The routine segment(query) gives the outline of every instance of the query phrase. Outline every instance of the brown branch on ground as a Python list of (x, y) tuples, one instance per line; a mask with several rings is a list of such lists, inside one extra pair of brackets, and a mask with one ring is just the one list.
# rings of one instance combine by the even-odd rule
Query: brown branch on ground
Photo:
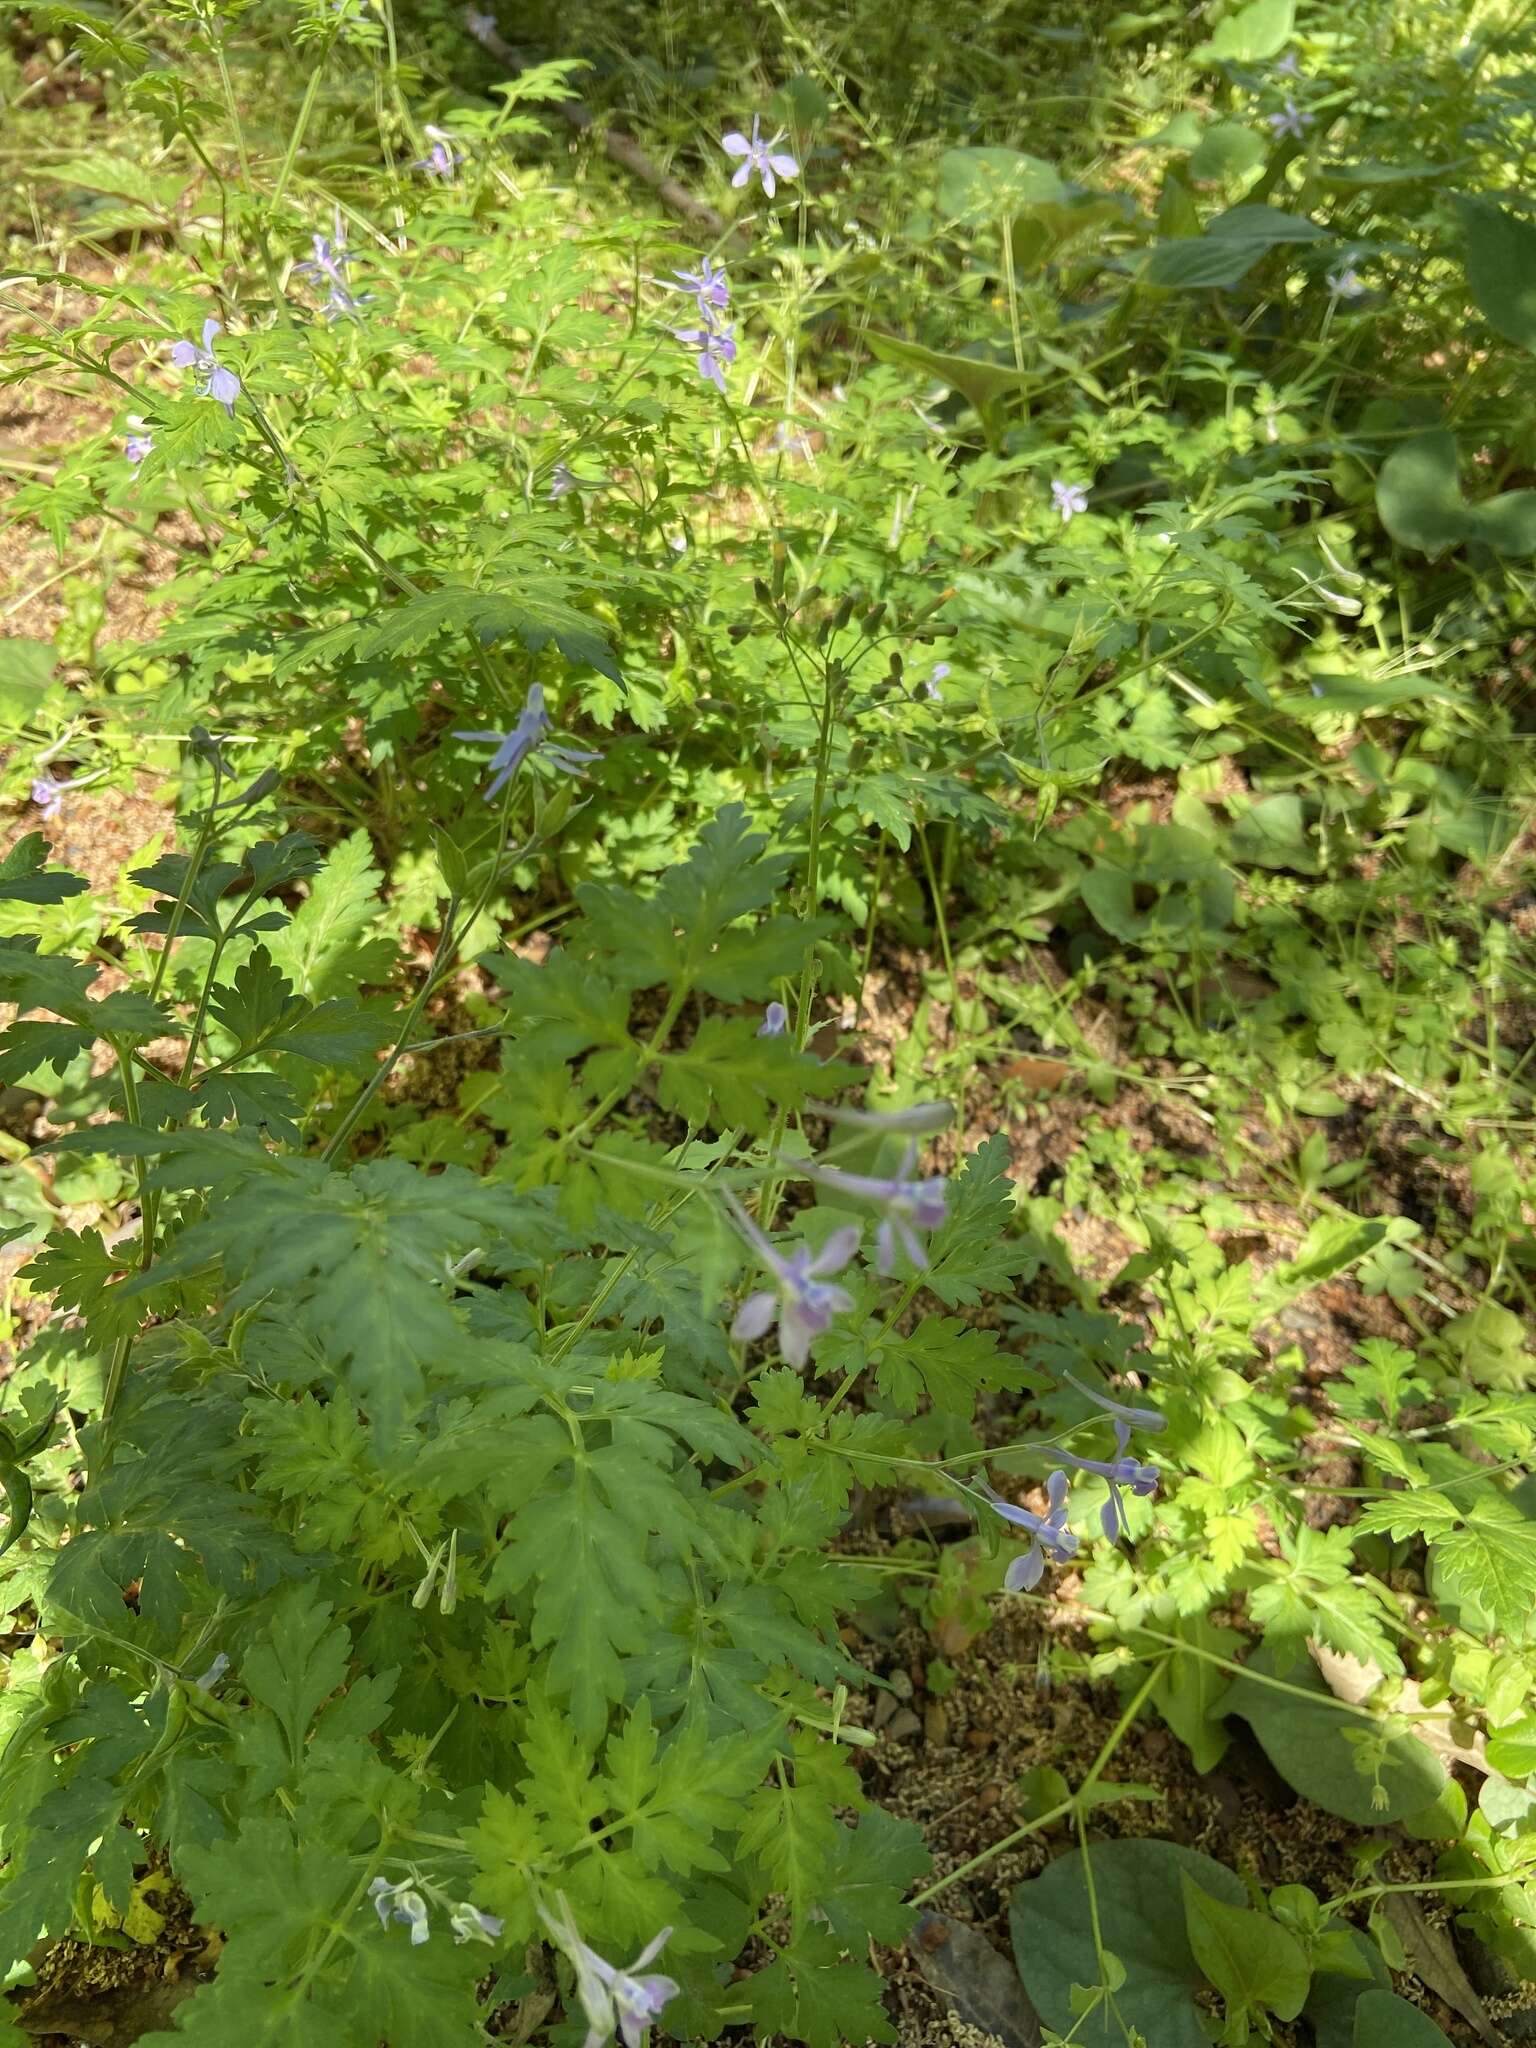
[[(656, 165), (632, 136), (612, 127), (599, 128), (592, 110), (581, 100), (558, 102), (557, 112), (579, 133), (592, 136), (613, 162), (652, 188), (664, 205), (696, 232), (735, 255), (747, 254), (750, 242), (743, 228), (731, 225), (712, 207), (695, 197), (685, 186)], [(507, 64), (515, 76), (534, 62), (530, 54), (513, 47), (471, 6), (463, 11), (466, 30), (494, 57)]]

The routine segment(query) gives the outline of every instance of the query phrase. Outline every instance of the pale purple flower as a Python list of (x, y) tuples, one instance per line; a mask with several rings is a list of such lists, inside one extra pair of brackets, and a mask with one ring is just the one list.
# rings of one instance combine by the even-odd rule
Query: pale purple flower
[(936, 663), (922, 686), (924, 695), (931, 701), (942, 701), (942, 693), (939, 685), (948, 678), (951, 672), (951, 665), (946, 662)]
[(456, 167), (463, 159), (462, 153), (453, 148), (451, 138), (445, 131), (431, 124), (424, 124), (423, 132), (432, 141), (428, 156), (414, 161), (411, 167), (421, 169), (430, 177), (452, 181)]
[(870, 1176), (817, 1165), (808, 1169), (816, 1180), (841, 1191), (878, 1202), (884, 1210), (877, 1232), (877, 1272), (886, 1277), (896, 1269), (898, 1246), (915, 1268), (927, 1268), (927, 1253), (916, 1233), (937, 1231), (947, 1219), (947, 1180), (941, 1175), (918, 1180), (910, 1176), (918, 1148), (909, 1141), (899, 1172), (891, 1177)]
[(472, 38), (484, 45), (489, 45), (490, 39), (498, 34), (498, 24), (494, 14), (477, 10), (471, 7), (465, 10), (464, 26)]
[(1053, 479), (1050, 486), (1053, 503), (1061, 516), (1063, 523), (1068, 523), (1076, 515), (1086, 512), (1088, 504), (1088, 494), (1085, 486), (1069, 483), (1061, 479)]
[(1283, 110), (1269, 114), (1266, 118), (1276, 137), (1289, 137), (1299, 140), (1304, 139), (1306, 129), (1312, 124), (1314, 117), (1309, 113), (1299, 109), (1293, 97), (1286, 95)]
[(339, 236), (334, 240), (315, 232), (312, 236), (313, 256), (294, 265), (296, 272), (318, 280), (323, 279), (335, 287), (345, 287), (344, 269), (354, 258), (346, 251)]
[(209, 1693), (230, 1668), (231, 1659), (226, 1653), (220, 1652), (215, 1655), (206, 1672), (192, 1682), (199, 1689)]
[(836, 1315), (852, 1307), (852, 1298), (844, 1288), (827, 1282), (826, 1277), (842, 1270), (857, 1251), (861, 1234), (858, 1226), (848, 1225), (832, 1232), (819, 1254), (801, 1246), (786, 1258), (780, 1256), (730, 1193), (724, 1197), (735, 1220), (762, 1266), (774, 1276), (777, 1286), (750, 1295), (739, 1309), (731, 1330), (732, 1338), (747, 1343), (763, 1336), (778, 1321), (780, 1351), (786, 1362), (797, 1368), (805, 1367), (812, 1341), (827, 1331)]
[(616, 1969), (582, 1940), (563, 1897), (560, 1922), (540, 1910), (547, 1929), (575, 1968), (577, 1998), (590, 2027), (583, 2048), (601, 2048), (618, 2033), (627, 2048), (639, 2048), (647, 2030), (680, 1988), (676, 1981), (662, 1974), (640, 1974), (665, 1946), (673, 1929), (664, 1927), (626, 1969)]
[(887, 1111), (859, 1109), (817, 1102), (806, 1102), (805, 1110), (832, 1123), (903, 1136), (929, 1135), (947, 1128), (953, 1117), (953, 1107), (948, 1102), (936, 1102), (912, 1104), (907, 1108)]
[(548, 494), (550, 501), (556, 501), (578, 490), (579, 482), (565, 461), (557, 461), (551, 473)]
[(430, 1938), (427, 1902), (409, 1878), (393, 1885), (381, 1875), (370, 1882), (368, 1894), (375, 1906), (382, 1924), (387, 1930), (392, 1920), (410, 1926), (410, 1941), (413, 1946), (420, 1946)]
[(1156, 1493), (1159, 1481), (1156, 1469), (1127, 1456), (1132, 1430), (1124, 1420), (1116, 1420), (1114, 1427), (1117, 1453), (1112, 1461), (1100, 1461), (1058, 1449), (1054, 1454), (1072, 1468), (1103, 1476), (1108, 1483), (1109, 1497), (1101, 1511), (1101, 1523), (1107, 1540), (1117, 1542), (1128, 1526), (1120, 1487), (1126, 1486), (1139, 1497), (1150, 1498)]
[(1354, 268), (1344, 263), (1329, 273), (1327, 279), (1330, 295), (1337, 300), (1354, 300), (1365, 295), (1367, 288)]
[(1052, 1471), (1045, 1485), (1049, 1506), (1043, 1517), (1006, 1500), (985, 1484), (980, 1490), (990, 1505), (1005, 1521), (1030, 1533), (1033, 1539), (1029, 1549), (1012, 1560), (1004, 1578), (1007, 1591), (1032, 1591), (1042, 1578), (1047, 1558), (1060, 1563), (1068, 1563), (1077, 1555), (1078, 1539), (1065, 1524), (1070, 1484), (1063, 1470)]
[(1301, 69), (1297, 52), (1293, 48), (1273, 68), (1274, 75), (1286, 77), (1298, 81), (1302, 80), (1304, 75)]
[(737, 350), (731, 325), (720, 328), (707, 325), (694, 329), (673, 331), (677, 339), (698, 351), (697, 360), (700, 376), (714, 383), (723, 394), (726, 388), (725, 370), (736, 358)]
[(461, 741), (493, 743), (497, 749), (490, 762), (492, 778), (485, 791), (486, 800), (494, 799), (535, 749), (560, 773), (579, 775), (589, 763), (600, 760), (601, 754), (546, 743), (544, 736), (552, 729), (544, 708), (543, 688), (536, 684), (529, 688), (523, 709), (513, 729), (505, 734), (492, 731), (456, 731), (453, 736)]
[(61, 813), (64, 795), (71, 785), (57, 781), (47, 769), (31, 780), (30, 797), (32, 802), (39, 810), (45, 822), (53, 822)]
[(771, 1001), (766, 1007), (763, 1021), (755, 1035), (759, 1037), (776, 1037), (785, 1035), (788, 1025), (788, 1014), (785, 1005), (778, 1001)]
[(456, 1945), (471, 1939), (492, 1944), (501, 1939), (504, 1923), (501, 1918), (484, 1913), (469, 1902), (454, 1904), (450, 1911), (449, 1923)]
[(130, 465), (135, 469), (152, 453), (154, 445), (153, 435), (146, 431), (129, 432), (125, 439), (125, 456)]
[(746, 186), (754, 169), (759, 174), (765, 196), (772, 200), (776, 192), (776, 178), (793, 179), (799, 174), (798, 162), (785, 152), (774, 153), (776, 146), (783, 138), (786, 131), (780, 130), (765, 141), (761, 136), (760, 117), (754, 114), (750, 139), (738, 131), (729, 132), (721, 138), (721, 145), (728, 155), (742, 160), (731, 180), (734, 189)]
[(713, 264), (708, 256), (702, 258), (699, 270), (674, 272), (676, 284), (670, 288), (688, 293), (695, 301), (701, 320), (711, 324), (716, 313), (728, 309), (730, 301), (729, 287), (725, 267)]
[(221, 322), (210, 316), (203, 324), (201, 345), (188, 340), (176, 342), (171, 351), (171, 361), (178, 368), (196, 368), (199, 374), (201, 394), (213, 397), (233, 418), (235, 401), (241, 389), (240, 380), (234, 373), (218, 363), (213, 353), (212, 342), (222, 330)]

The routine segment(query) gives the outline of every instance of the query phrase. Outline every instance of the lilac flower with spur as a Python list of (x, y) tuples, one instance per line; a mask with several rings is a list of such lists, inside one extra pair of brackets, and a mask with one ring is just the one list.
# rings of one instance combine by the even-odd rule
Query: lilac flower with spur
[(741, 1306), (731, 1328), (733, 1340), (748, 1342), (764, 1336), (777, 1320), (780, 1351), (786, 1362), (799, 1369), (805, 1367), (812, 1341), (829, 1330), (836, 1315), (852, 1307), (852, 1298), (844, 1287), (828, 1283), (827, 1277), (841, 1271), (857, 1251), (861, 1234), (858, 1226), (845, 1226), (833, 1232), (817, 1255), (802, 1246), (785, 1258), (780, 1256), (737, 1201), (727, 1191), (725, 1199), (733, 1217), (761, 1265), (773, 1276), (777, 1286), (751, 1294)]
[(1116, 1543), (1128, 1528), (1121, 1488), (1128, 1487), (1137, 1497), (1150, 1498), (1157, 1492), (1159, 1477), (1156, 1469), (1127, 1455), (1131, 1437), (1131, 1426), (1123, 1420), (1115, 1420), (1116, 1455), (1112, 1461), (1096, 1460), (1058, 1449), (1054, 1455), (1071, 1468), (1103, 1476), (1108, 1483), (1109, 1497), (1101, 1511), (1101, 1525), (1108, 1540)]
[(1365, 295), (1367, 288), (1352, 265), (1343, 264), (1328, 273), (1327, 282), (1330, 295), (1336, 300), (1355, 300)]
[(393, 1884), (381, 1875), (370, 1882), (368, 1895), (374, 1904), (382, 1924), (387, 1930), (392, 1920), (409, 1926), (411, 1946), (420, 1946), (430, 1938), (427, 1901), (409, 1879)]
[(870, 1176), (817, 1165), (808, 1168), (814, 1179), (841, 1191), (878, 1202), (884, 1210), (877, 1232), (877, 1272), (886, 1277), (896, 1269), (898, 1245), (914, 1268), (925, 1269), (928, 1263), (926, 1250), (916, 1233), (938, 1230), (947, 1219), (947, 1181), (943, 1175), (915, 1180), (910, 1174), (918, 1152), (915, 1143), (909, 1142), (897, 1175), (889, 1177)]
[(345, 250), (339, 232), (335, 240), (315, 232), (312, 236), (313, 256), (299, 262), (294, 266), (297, 273), (319, 280), (323, 279), (334, 287), (345, 287), (344, 269), (354, 258)]
[(428, 176), (452, 182), (458, 164), (463, 161), (462, 153), (454, 149), (451, 139), (447, 132), (431, 124), (424, 124), (423, 132), (432, 141), (427, 157), (413, 161), (412, 167), (423, 170)]
[(500, 1918), (484, 1913), (467, 1901), (453, 1905), (449, 1915), (449, 1923), (456, 1945), (471, 1940), (493, 1944), (501, 1938), (505, 1922)]
[(1053, 502), (1065, 525), (1076, 515), (1086, 512), (1088, 505), (1087, 487), (1069, 483), (1060, 479), (1053, 479), (1050, 488)]
[(639, 2048), (647, 2030), (680, 1988), (676, 1981), (660, 1973), (640, 1974), (665, 1946), (673, 1929), (663, 1928), (627, 1969), (616, 1969), (582, 1940), (563, 1897), (561, 1921), (540, 1910), (547, 1929), (575, 1968), (577, 1997), (590, 2027), (583, 2048), (601, 2048), (618, 2033), (627, 2048)]
[(32, 779), (30, 787), (30, 799), (39, 810), (44, 821), (52, 823), (60, 814), (63, 806), (63, 796), (72, 785), (57, 781), (48, 769), (44, 769), (42, 773)]
[(1300, 81), (1304, 78), (1300, 65), (1298, 54), (1293, 48), (1273, 68), (1274, 75)]
[(552, 502), (579, 490), (579, 482), (567, 464), (562, 461), (557, 461), (552, 469), (547, 495)]
[(776, 194), (776, 179), (794, 179), (800, 170), (797, 160), (786, 153), (774, 151), (787, 132), (781, 129), (765, 141), (761, 135), (760, 115), (753, 115), (751, 138), (733, 130), (721, 138), (721, 146), (729, 156), (742, 160), (730, 181), (735, 189), (747, 186), (754, 169), (759, 176), (765, 195), (771, 200)]
[(199, 374), (201, 394), (212, 397), (233, 417), (236, 399), (241, 389), (240, 379), (234, 373), (218, 363), (212, 348), (214, 338), (223, 331), (221, 322), (210, 316), (203, 324), (201, 345), (188, 340), (176, 342), (171, 351), (171, 362), (178, 368), (196, 368)]
[(930, 700), (936, 702), (942, 701), (942, 693), (939, 685), (948, 678), (951, 672), (951, 665), (946, 662), (938, 662), (933, 668), (921, 686), (924, 695)]
[(672, 274), (678, 282), (670, 288), (688, 293), (693, 299), (701, 319), (712, 324), (716, 313), (729, 310), (730, 296), (727, 275), (723, 266), (715, 265), (707, 255), (702, 259), (698, 271), (679, 271)]
[(127, 461), (136, 470), (153, 451), (154, 439), (152, 434), (144, 429), (143, 422), (135, 416), (128, 422), (132, 429), (125, 438), (124, 451)]
[(759, 1037), (777, 1037), (785, 1035), (788, 1025), (788, 1013), (785, 1005), (778, 1001), (771, 1001), (766, 1007), (763, 1021), (755, 1035)]
[(530, 685), (523, 708), (513, 729), (505, 734), (492, 731), (456, 731), (453, 736), (462, 741), (493, 743), (497, 749), (490, 762), (492, 778), (485, 791), (487, 801), (494, 799), (511, 779), (525, 760), (538, 748), (551, 766), (563, 774), (580, 775), (588, 764), (602, 758), (600, 754), (547, 743), (544, 736), (552, 729), (544, 708), (544, 695), (541, 685)]
[(1302, 140), (1314, 117), (1309, 113), (1299, 109), (1293, 97), (1287, 95), (1284, 101), (1283, 110), (1271, 113), (1266, 118), (1276, 138), (1287, 137)]
[(675, 337), (686, 345), (697, 349), (697, 364), (701, 376), (714, 384), (723, 393), (726, 388), (725, 369), (736, 360), (737, 350), (731, 326), (717, 328), (707, 325), (696, 329), (674, 330)]
[(498, 36), (498, 23), (494, 14), (477, 10), (471, 7), (466, 9), (463, 19), (466, 30), (477, 42), (489, 48), (492, 38)]
[(1049, 1506), (1046, 1515), (1038, 1515), (1005, 1499), (987, 1485), (980, 1489), (988, 1503), (1005, 1521), (1028, 1532), (1033, 1539), (1028, 1550), (1011, 1561), (1004, 1580), (1008, 1592), (1032, 1591), (1042, 1578), (1047, 1558), (1059, 1563), (1068, 1563), (1077, 1555), (1078, 1539), (1065, 1524), (1070, 1486), (1064, 1471), (1052, 1471), (1045, 1485)]

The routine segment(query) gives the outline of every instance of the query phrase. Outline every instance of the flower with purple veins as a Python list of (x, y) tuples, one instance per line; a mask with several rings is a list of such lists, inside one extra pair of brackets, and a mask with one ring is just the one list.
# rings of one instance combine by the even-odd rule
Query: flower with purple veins
[(931, 701), (942, 701), (942, 693), (939, 686), (951, 674), (951, 665), (946, 662), (938, 662), (933, 668), (922, 686), (924, 695)]
[(1043, 1575), (1047, 1558), (1059, 1563), (1069, 1563), (1076, 1555), (1079, 1541), (1066, 1525), (1069, 1485), (1065, 1471), (1052, 1471), (1045, 1485), (1049, 1507), (1042, 1517), (1007, 1500), (985, 1484), (980, 1489), (988, 1503), (1005, 1521), (1028, 1532), (1033, 1538), (1029, 1549), (1012, 1560), (1005, 1576), (1005, 1587), (1010, 1592), (1032, 1591)]
[(796, 159), (786, 153), (774, 153), (776, 146), (784, 137), (786, 131), (780, 130), (765, 141), (761, 135), (760, 116), (753, 114), (751, 139), (736, 130), (721, 137), (721, 146), (730, 157), (742, 159), (731, 180), (734, 189), (746, 186), (754, 169), (758, 173), (765, 195), (771, 200), (776, 194), (776, 179), (794, 179), (800, 170)]
[(578, 480), (565, 461), (556, 461), (551, 474), (548, 492), (549, 500), (556, 501), (578, 490), (579, 486)]
[(382, 1924), (387, 1930), (392, 1920), (411, 1927), (410, 1940), (413, 1946), (420, 1946), (430, 1938), (427, 1902), (409, 1878), (393, 1885), (381, 1875), (370, 1882), (368, 1895), (374, 1904)]
[(188, 340), (176, 342), (171, 351), (171, 362), (178, 368), (196, 368), (199, 374), (201, 394), (212, 397), (233, 417), (235, 401), (241, 389), (240, 379), (234, 373), (219, 364), (213, 353), (212, 344), (215, 337), (223, 331), (221, 322), (210, 316), (203, 324), (201, 345)]
[(456, 731), (453, 736), (462, 741), (495, 743), (496, 751), (490, 762), (492, 778), (485, 791), (487, 801), (494, 799), (536, 748), (557, 772), (579, 776), (588, 764), (601, 759), (601, 754), (547, 743), (544, 737), (552, 728), (545, 711), (542, 686), (531, 685), (514, 728), (505, 734), (493, 731)]
[(154, 441), (152, 433), (143, 430), (140, 422), (138, 429), (128, 434), (125, 439), (125, 456), (130, 465), (136, 470), (153, 451)]
[(1086, 512), (1088, 505), (1087, 487), (1069, 483), (1060, 479), (1053, 479), (1050, 487), (1053, 502), (1064, 523), (1069, 523), (1074, 516)]
[(1276, 138), (1287, 137), (1302, 140), (1314, 117), (1309, 113), (1299, 109), (1293, 97), (1286, 95), (1283, 110), (1271, 113), (1266, 118)]
[(701, 319), (707, 323), (712, 322), (715, 314), (728, 309), (730, 301), (729, 286), (725, 267), (714, 264), (706, 255), (696, 272), (682, 271), (672, 273), (677, 283), (670, 288), (688, 293), (693, 298)]
[(857, 1251), (861, 1235), (858, 1225), (835, 1229), (818, 1254), (802, 1246), (785, 1258), (776, 1251), (734, 1197), (727, 1193), (725, 1199), (737, 1224), (762, 1266), (774, 1277), (777, 1286), (754, 1293), (741, 1304), (730, 1332), (736, 1341), (749, 1342), (764, 1336), (777, 1320), (780, 1351), (786, 1362), (798, 1369), (805, 1367), (812, 1341), (827, 1332), (837, 1314), (853, 1307), (852, 1298), (844, 1287), (828, 1283), (828, 1277), (841, 1271)]
[(431, 124), (424, 124), (423, 132), (432, 141), (428, 156), (413, 162), (412, 167), (422, 169), (428, 176), (452, 182), (458, 164), (463, 161), (462, 153), (455, 150), (447, 132)]
[(785, 1035), (788, 1025), (788, 1013), (785, 1005), (778, 1001), (771, 1001), (766, 1007), (763, 1021), (755, 1035), (759, 1037), (777, 1037)]
[(813, 1178), (838, 1190), (880, 1202), (884, 1211), (877, 1232), (877, 1272), (887, 1277), (896, 1269), (898, 1245), (914, 1268), (925, 1269), (928, 1263), (926, 1250), (916, 1233), (937, 1231), (947, 1219), (947, 1180), (941, 1175), (918, 1180), (910, 1176), (917, 1154), (916, 1142), (909, 1142), (898, 1173), (890, 1177), (869, 1176), (817, 1165), (811, 1169)]
[(700, 376), (714, 383), (723, 394), (726, 388), (725, 370), (736, 358), (737, 350), (731, 325), (720, 328), (707, 325), (688, 330), (674, 330), (675, 337), (686, 345), (698, 349), (697, 362)]
[(618, 2032), (627, 2048), (639, 2048), (647, 2030), (680, 1988), (676, 1981), (660, 1973), (640, 1974), (665, 1946), (673, 1929), (663, 1928), (627, 1969), (616, 1969), (582, 1940), (564, 1898), (560, 1899), (563, 1920), (557, 1921), (540, 1909), (547, 1929), (575, 1969), (577, 1998), (590, 2027), (583, 2048), (601, 2048)]
[(1116, 1420), (1114, 1427), (1116, 1446), (1115, 1459), (1107, 1461), (1091, 1459), (1059, 1449), (1054, 1454), (1072, 1468), (1103, 1476), (1108, 1483), (1109, 1497), (1101, 1512), (1101, 1522), (1106, 1538), (1111, 1542), (1117, 1542), (1128, 1526), (1120, 1487), (1128, 1487), (1137, 1497), (1150, 1498), (1157, 1492), (1159, 1477), (1156, 1468), (1127, 1456), (1132, 1428), (1123, 1420)]
[(501, 1939), (504, 1923), (501, 1918), (484, 1913), (467, 1901), (453, 1905), (449, 1915), (449, 1923), (456, 1945), (471, 1939), (492, 1944)]

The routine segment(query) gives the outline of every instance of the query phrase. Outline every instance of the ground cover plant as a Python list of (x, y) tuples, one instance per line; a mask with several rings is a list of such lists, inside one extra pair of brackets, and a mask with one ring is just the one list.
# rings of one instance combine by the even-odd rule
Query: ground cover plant
[(1520, 184), (1532, 114), (1533, 32), (1520, 7), (1267, 0), (1195, 10), (977, 6), (960, 49), (949, 9), (585, 5), (518, 15), (366, 0), (64, 1), (16, 16), (5, 48), (7, 628), (0, 656), (3, 1319), (0, 2039), (344, 2044), (709, 2040), (1393, 2048), (1529, 2039), (1536, 2024), (1536, 1465), (1530, 611), (1535, 222)]

